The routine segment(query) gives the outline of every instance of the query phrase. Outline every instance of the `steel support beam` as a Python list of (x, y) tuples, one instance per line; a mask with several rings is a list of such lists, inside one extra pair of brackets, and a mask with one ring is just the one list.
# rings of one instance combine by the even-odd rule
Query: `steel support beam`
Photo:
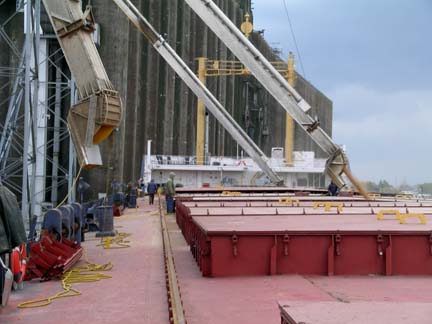
[[(294, 121), (290, 114), (287, 111), (286, 115), (285, 134), (285, 162), (287, 166), (293, 166), (294, 162), (293, 160), (294, 140)], [(288, 62), (288, 69), (286, 77), (289, 84), (294, 87), (295, 80), (294, 61), (294, 56), (290, 51)]]
[(25, 105), (24, 114), (24, 143), (22, 159), (23, 164), (22, 191), (22, 217), (27, 230), (28, 230), (29, 220), (29, 206), (28, 169), (30, 134), (31, 128), (30, 119), (31, 109), (30, 86), (30, 64), (32, 44), (32, 38), (31, 17), (32, 13), (31, 2), (32, 1), (28, 0), (25, 7), (26, 16), (25, 21), (26, 46), (25, 55), (25, 76), (24, 107)]
[(58, 177), (60, 146), (60, 125), (61, 103), (61, 78), (60, 69), (56, 66), (56, 79), (55, 92), (54, 115), (54, 133), (53, 138), (54, 142), (53, 147), (52, 178), (52, 185), (53, 189), (51, 193), (51, 202), (55, 205), (58, 200)]
[[(74, 174), (76, 173), (76, 163), (75, 152), (72, 140), (70, 138), (69, 143), (69, 157), (68, 180), (68, 192), (70, 192), (70, 194), (68, 198), (68, 202), (69, 204), (76, 201), (76, 190), (72, 190)], [(76, 104), (77, 100), (76, 90), (76, 86), (75, 82), (73, 78), (71, 78), (70, 83), (71, 87), (70, 98), (70, 106), (72, 107)]]
[[(17, 121), (21, 104), (23, 93), (24, 75), (22, 67), (24, 66), (25, 52), (25, 46), (24, 47), (21, 56), (19, 64), (18, 72), (15, 77), (12, 93), (9, 99), (8, 110), (6, 117), (2, 134), (0, 141), (0, 177), (4, 176), (3, 171), (6, 167), (7, 161), (12, 143), (13, 137), (16, 130)], [(25, 44), (28, 42), (25, 39)]]
[(30, 147), (32, 159), (31, 171), (30, 202), (30, 216), (37, 215), (39, 218), (42, 214), (42, 203), (44, 200), (46, 149), (38, 150), (39, 146), (45, 148), (46, 138), (46, 107), (39, 102), (39, 94), (42, 98), (46, 97), (44, 92), (45, 88), (40, 86), (41, 76), (46, 82), (47, 71), (41, 71), (40, 66), (42, 58), (44, 61), (47, 54), (47, 42), (43, 41), (45, 46), (43, 53), (44, 57), (40, 57), (40, 10), (41, 0), (34, 0), (33, 17), (33, 29), (34, 33), (33, 44), (34, 45), (31, 63), (32, 70), (34, 71), (31, 89), (33, 95), (32, 102), (32, 134)]
[[(38, 73), (37, 78), (34, 82), (36, 84), (33, 88), (35, 99), (34, 127), (35, 129), (35, 154), (34, 172), (35, 178), (32, 188), (33, 198), (31, 199), (33, 213), (31, 214), (38, 217), (42, 217), (42, 204), (45, 200), (46, 175), (47, 151), (47, 108), (45, 101), (47, 94), (48, 69), (46, 60), (48, 48), (47, 40), (41, 40), (39, 47), (36, 64)], [(39, 101), (40, 97), (44, 101)]]
[[(196, 165), (204, 165), (205, 137), (206, 128), (205, 117), (205, 108), (204, 104), (202, 100), (198, 98), (197, 103), (197, 111), (196, 134), (196, 154), (197, 158)], [(203, 57), (201, 57), (197, 59), (198, 61), (198, 78), (204, 86), (206, 83), (206, 74), (205, 76), (206, 69), (205, 67), (207, 59)]]

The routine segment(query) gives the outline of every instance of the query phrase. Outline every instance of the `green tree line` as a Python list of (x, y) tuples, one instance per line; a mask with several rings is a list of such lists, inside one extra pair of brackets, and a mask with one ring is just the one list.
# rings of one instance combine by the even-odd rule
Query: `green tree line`
[(432, 183), (425, 183), (414, 185), (403, 184), (396, 186), (391, 185), (387, 180), (381, 180), (377, 182), (367, 181), (363, 183), (367, 191), (371, 192), (382, 193), (399, 193), (403, 191), (409, 191), (416, 192), (420, 194), (432, 194)]

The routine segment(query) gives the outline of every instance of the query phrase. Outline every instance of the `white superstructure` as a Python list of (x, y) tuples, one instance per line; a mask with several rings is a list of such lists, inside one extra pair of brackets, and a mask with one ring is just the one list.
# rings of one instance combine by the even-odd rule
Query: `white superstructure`
[[(196, 165), (196, 157), (190, 156), (148, 155), (144, 159), (144, 182), (146, 183), (153, 179), (157, 183), (161, 184), (165, 183), (168, 178), (168, 174), (173, 171), (176, 175), (176, 183), (183, 185), (184, 187), (197, 188), (205, 186), (215, 187), (222, 186), (230, 187), (241, 186), (262, 186), (271, 185), (271, 182), (254, 161), (250, 158), (222, 157), (210, 157), (205, 165)], [(283, 157), (283, 148), (273, 148), (272, 155), (269, 164), (276, 173), (283, 179), (287, 187), (325, 187), (326, 185), (324, 174), (326, 159), (317, 159), (314, 152), (294, 152), (294, 162), (293, 166), (286, 166)]]

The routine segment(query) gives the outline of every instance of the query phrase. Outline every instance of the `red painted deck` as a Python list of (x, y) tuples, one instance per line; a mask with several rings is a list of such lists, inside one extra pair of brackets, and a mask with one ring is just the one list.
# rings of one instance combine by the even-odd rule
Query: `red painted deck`
[[(406, 313), (400, 312), (402, 303), (416, 311), (414, 319), (430, 318), (429, 309), (432, 309), (432, 276), (394, 276), (390, 277), (376, 276), (342, 276), (336, 277), (288, 275), (212, 278), (203, 277), (173, 216), (167, 216), (168, 224), (182, 298), (188, 324), (280, 324), (278, 301), (308, 305), (317, 302), (326, 302), (344, 305), (348, 302), (361, 302), (372, 307), (379, 302), (384, 302), (388, 311), (395, 315), (395, 323), (416, 323), (406, 319)], [(18, 303), (32, 299), (51, 295), (60, 291), (60, 283), (56, 281), (41, 283), (36, 281), (25, 284), (25, 290), (13, 292), (8, 307), (0, 311), (0, 323), (19, 323), (40, 324), (63, 323), (67, 324), (86, 323), (108, 323), (153, 324), (168, 323), (165, 277), (160, 226), (156, 208), (145, 205), (140, 201), (140, 209), (128, 211), (126, 215), (115, 219), (115, 225), (118, 231), (134, 234), (130, 237), (131, 247), (127, 249), (105, 250), (96, 246), (100, 241), (89, 240), (84, 243), (89, 259), (97, 263), (114, 262), (114, 269), (108, 273), (114, 278), (95, 283), (75, 285), (82, 292), (82, 296), (56, 300), (48, 307), (22, 310), (15, 307)], [(416, 228), (421, 227), (416, 225), (407, 225)]]
[[(272, 276), (232, 277), (208, 278), (203, 277), (190, 253), (189, 248), (177, 226), (173, 218), (169, 218), (170, 235), (173, 246), (177, 272), (188, 324), (272, 324), (280, 324), (280, 315), (277, 302), (281, 300), (285, 301), (309, 303), (316, 302), (343, 302), (362, 301), (372, 305), (377, 302), (401, 302), (426, 303), (432, 307), (432, 277), (408, 277), (396, 276), (392, 277), (370, 276), (331, 277), (319, 276), (284, 275)], [(408, 323), (402, 315), (393, 324)], [(399, 309), (397, 304), (392, 304), (392, 312), (397, 313)], [(425, 317), (427, 313), (417, 309)]]
[[(100, 240), (92, 240), (90, 235), (85, 236), (87, 240), (83, 245), (90, 261), (100, 264), (112, 261), (115, 267), (106, 273), (113, 278), (94, 283), (80, 283), (73, 286), (82, 292), (81, 296), (54, 300), (50, 306), (31, 309), (19, 309), (15, 307), (20, 303), (31, 299), (48, 297), (61, 291), (61, 282), (53, 281), (41, 283), (36, 280), (24, 283), (24, 289), (12, 293), (8, 307), (0, 311), (0, 323), (47, 324), (107, 323), (132, 324), (147, 323), (151, 324), (168, 323), (168, 319), (163, 252), (159, 217), (157, 208), (139, 201), (140, 208), (133, 210), (127, 210), (126, 215), (115, 219), (115, 227), (120, 232), (131, 233), (130, 242), (131, 248), (105, 250), (97, 246)], [(85, 264), (81, 261), (78, 265)]]

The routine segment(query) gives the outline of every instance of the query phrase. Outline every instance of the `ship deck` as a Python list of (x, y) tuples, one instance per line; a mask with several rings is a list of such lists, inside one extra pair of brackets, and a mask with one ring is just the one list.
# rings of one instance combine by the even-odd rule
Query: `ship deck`
[[(210, 278), (203, 277), (177, 224), (174, 216), (168, 214), (166, 218), (187, 324), (246, 324), (281, 323), (280, 305), (293, 305), (296, 312), (293, 316), (300, 316), (307, 312), (319, 319), (316, 323), (324, 323), (322, 303), (337, 311), (339, 305), (346, 309), (348, 304), (366, 313), (368, 309), (376, 309), (378, 305), (384, 305), (382, 309), (392, 314), (393, 323), (406, 323), (411, 317), (417, 323), (430, 323), (432, 302), (432, 276), (321, 276), (299, 275), (245, 276)], [(81, 283), (73, 285), (82, 292), (81, 296), (57, 299), (49, 306), (30, 309), (18, 309), (17, 305), (24, 301), (51, 296), (61, 291), (61, 281), (40, 282), (34, 281), (25, 283), (24, 289), (13, 292), (8, 306), (0, 311), (0, 323), (27, 323), (31, 324), (72, 323), (169, 323), (163, 244), (158, 205), (149, 206), (146, 201), (139, 199), (139, 209), (127, 210), (124, 216), (115, 219), (115, 226), (118, 231), (133, 234), (129, 237), (130, 247), (123, 249), (103, 249), (92, 235), (87, 235), (83, 244), (88, 260), (100, 264), (111, 261), (114, 265), (113, 269), (105, 273), (113, 278), (93, 283)], [(348, 322), (352, 312), (338, 312), (337, 317), (341, 324)]]

